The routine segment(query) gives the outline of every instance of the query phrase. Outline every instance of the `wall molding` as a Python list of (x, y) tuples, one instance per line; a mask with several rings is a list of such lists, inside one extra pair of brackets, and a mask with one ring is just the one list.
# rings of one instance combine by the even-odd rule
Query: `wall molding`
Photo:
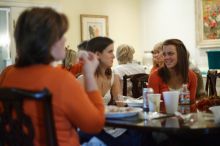
[(0, 7), (28, 7), (26, 8), (31, 7), (44, 7), (49, 6), (58, 10), (60, 10), (60, 3), (58, 2), (51, 2), (39, 1), (41, 2), (37, 1), (26, 1), (10, 0), (1, 0), (0, 3)]

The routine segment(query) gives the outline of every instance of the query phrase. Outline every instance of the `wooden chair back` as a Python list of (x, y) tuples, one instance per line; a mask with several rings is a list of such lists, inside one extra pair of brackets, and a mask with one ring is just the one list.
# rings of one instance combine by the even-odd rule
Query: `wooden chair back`
[(217, 78), (220, 78), (220, 73), (219, 73), (215, 70), (209, 70), (207, 74), (207, 77), (205, 89), (209, 97), (210, 96), (217, 96), (217, 92), (216, 88)]
[(44, 121), (43, 121), (45, 128), (45, 132), (47, 143), (48, 146), (57, 146), (57, 140), (54, 120), (53, 117), (52, 105), (51, 103), (52, 97), (49, 91), (46, 89), (39, 91), (32, 91), (15, 88), (0, 88), (0, 146), (33, 146), (34, 142), (35, 132), (31, 117), (24, 112), (24, 107), (23, 109), (24, 101), (31, 100), (33, 100), (37, 102), (42, 102), (43, 108), (44, 113), (39, 113), (43, 115)]
[(132, 93), (132, 97), (137, 98), (141, 96), (142, 96), (142, 88), (147, 85), (145, 84), (148, 82), (149, 74), (143, 73), (138, 73), (140, 74), (124, 75), (123, 78), (123, 95), (126, 96), (127, 96), (127, 91), (128, 87), (127, 86), (127, 82), (130, 80), (132, 84), (132, 89), (131, 87)]

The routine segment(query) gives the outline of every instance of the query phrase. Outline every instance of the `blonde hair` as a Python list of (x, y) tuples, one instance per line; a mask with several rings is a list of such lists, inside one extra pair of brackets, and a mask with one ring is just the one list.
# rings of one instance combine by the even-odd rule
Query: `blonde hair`
[(158, 42), (160, 43), (155, 44), (153, 48), (153, 51), (162, 51), (163, 42)]
[(128, 45), (124, 44), (123, 44), (119, 46), (118, 47), (116, 53), (116, 57), (120, 65), (121, 64), (131, 63), (133, 59), (133, 55), (135, 52), (134, 48)]
[[(152, 51), (150, 52), (154, 53), (155, 51), (160, 52), (162, 51), (163, 47), (163, 42), (158, 42), (160, 43), (155, 44)], [(153, 66), (155, 67), (159, 67), (159, 66), (153, 59)]]
[(73, 66), (71, 65), (75, 64), (76, 58), (77, 54), (76, 56), (76, 51), (75, 51), (71, 49), (67, 49), (66, 52), (66, 56), (64, 60), (64, 64), (63, 64), (66, 69), (68, 70)]

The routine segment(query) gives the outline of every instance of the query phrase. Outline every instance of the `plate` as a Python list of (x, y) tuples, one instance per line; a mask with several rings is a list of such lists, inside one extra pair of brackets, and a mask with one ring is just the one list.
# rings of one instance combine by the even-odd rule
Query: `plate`
[(166, 114), (155, 112), (149, 112), (145, 113), (147, 112), (143, 112), (139, 114), (140, 119), (144, 119), (147, 120), (145, 119), (149, 120), (160, 119), (164, 119), (172, 117), (176, 117), (175, 116), (174, 114)]
[(105, 114), (106, 118), (122, 118), (126, 117), (135, 116), (137, 113), (142, 111), (142, 108), (128, 107), (123, 107), (111, 106), (107, 106), (105, 109)]
[[(130, 107), (142, 107), (143, 105), (143, 99), (128, 99), (123, 102), (125, 103)], [(163, 102), (161, 99), (160, 102)]]
[(142, 107), (143, 105), (143, 99), (138, 100), (136, 99), (129, 99), (124, 102), (127, 103), (128, 106), (133, 107)]

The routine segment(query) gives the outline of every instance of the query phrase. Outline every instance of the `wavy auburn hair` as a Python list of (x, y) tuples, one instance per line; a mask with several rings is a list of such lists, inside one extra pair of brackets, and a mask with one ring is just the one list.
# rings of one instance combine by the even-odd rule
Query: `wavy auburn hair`
[(28, 9), (23, 12), (19, 17), (16, 25), (14, 34), (16, 46), (16, 49), (17, 53), (15, 65), (19, 67), (29, 66), (35, 64), (48, 64), (54, 60), (54, 59), (50, 54), (51, 49), (52, 45), (62, 37), (67, 30), (68, 28), (68, 21), (66, 16), (57, 12), (51, 8), (41, 8), (33, 7), (35, 8)]

